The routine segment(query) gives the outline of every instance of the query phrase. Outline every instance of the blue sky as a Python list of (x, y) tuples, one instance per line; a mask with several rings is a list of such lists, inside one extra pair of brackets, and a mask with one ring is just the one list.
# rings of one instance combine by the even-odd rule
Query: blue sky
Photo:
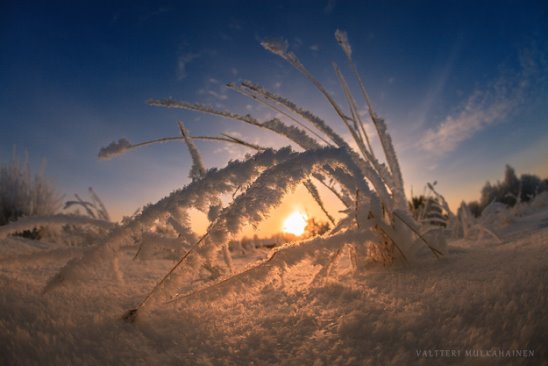
[[(548, 4), (543, 1), (328, 1), (86, 1), (46, 2), (4, 1), (0, 7), (0, 124), (0, 160), (9, 160), (14, 145), (20, 153), (27, 150), (34, 166), (47, 159), (47, 172), (67, 198), (92, 186), (117, 216), (128, 214), (148, 202), (153, 202), (186, 183), (191, 162), (185, 147), (179, 143), (151, 146), (108, 161), (97, 160), (98, 149), (123, 136), (133, 142), (178, 134), (177, 119), (182, 119), (193, 134), (237, 133), (263, 145), (283, 146), (287, 141), (233, 122), (185, 111), (165, 110), (145, 104), (148, 98), (172, 98), (209, 104), (225, 109), (267, 117), (268, 112), (224, 87), (225, 82), (252, 79), (322, 116), (344, 134), (344, 130), (320, 94), (290, 66), (258, 45), (262, 39), (283, 39), (338, 100), (342, 95), (330, 62), (337, 62), (349, 75), (343, 55), (333, 38), (336, 29), (346, 30), (353, 48), (353, 54), (377, 112), (385, 118), (400, 158), (407, 189), (420, 194), (426, 182), (437, 180), (439, 189), (454, 207), (461, 200), (476, 199), (485, 181), (501, 179), (506, 162), (514, 166), (518, 173), (532, 173), (548, 177)], [(218, 144), (197, 142), (208, 167), (225, 165), (228, 159), (242, 157), (246, 150)]]

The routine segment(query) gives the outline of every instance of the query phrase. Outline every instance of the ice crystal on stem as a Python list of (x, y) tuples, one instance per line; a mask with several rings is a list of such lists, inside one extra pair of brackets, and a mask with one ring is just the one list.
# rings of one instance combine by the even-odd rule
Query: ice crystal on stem
[[(140, 242), (173, 242), (163, 238), (154, 239), (149, 229), (159, 223), (176, 231), (184, 250), (176, 264), (157, 284), (137, 307), (127, 312), (124, 319), (134, 321), (138, 315), (161, 304), (176, 302), (212, 288), (229, 292), (238, 286), (260, 286), (275, 276), (282, 276), (288, 269), (307, 258), (323, 268), (316, 274), (316, 279), (328, 276), (343, 250), (350, 250), (355, 265), (359, 261), (379, 261), (386, 264), (396, 261), (410, 262), (425, 247), (437, 258), (443, 253), (423, 235), (421, 224), (413, 218), (406, 202), (399, 162), (384, 120), (375, 113), (362, 80), (352, 60), (352, 50), (345, 32), (337, 31), (335, 37), (347, 57), (353, 75), (359, 86), (371, 121), (364, 121), (359, 112), (358, 102), (341, 70), (335, 64), (335, 71), (348, 105), (347, 112), (288, 48), (287, 41), (265, 41), (261, 43), (264, 48), (285, 60), (307, 78), (325, 98), (349, 133), (352, 141), (345, 140), (325, 121), (287, 99), (249, 81), (227, 85), (232, 89), (270, 108), (281, 117), (263, 121), (251, 116), (184, 101), (151, 99), (148, 104), (161, 107), (184, 109), (238, 121), (283, 136), (299, 148), (299, 152), (289, 148), (271, 150), (225, 134), (218, 136), (192, 136), (183, 123), (179, 123), (180, 136), (160, 138), (132, 145), (127, 139), (121, 139), (100, 150), (99, 158), (107, 159), (135, 148), (152, 144), (183, 140), (187, 146), (193, 161), (190, 175), (192, 182), (156, 203), (145, 207), (142, 212), (110, 232), (108, 236), (81, 259), (70, 263), (49, 283), (48, 290), (94, 274), (97, 261), (113, 260), (113, 270), (121, 271), (115, 259), (123, 243)], [(235, 274), (228, 245), (230, 237), (239, 233), (245, 224), (258, 224), (279, 204), (284, 196), (302, 183), (335, 227), (323, 236), (287, 244), (277, 248), (266, 261)], [(242, 145), (254, 150), (255, 154), (242, 161), (231, 161), (225, 168), (205, 170), (197, 148), (192, 142), (196, 139), (214, 140)], [(315, 184), (326, 186), (346, 208), (342, 218), (336, 220), (329, 212)], [(193, 232), (187, 219), (191, 207), (206, 213), (210, 222), (206, 233), (200, 238)], [(375, 136), (368, 136), (364, 123), (372, 123), (376, 129), (376, 138), (382, 147), (384, 163), (373, 150), (371, 142)], [(222, 201), (219, 197), (232, 194), (232, 202)]]

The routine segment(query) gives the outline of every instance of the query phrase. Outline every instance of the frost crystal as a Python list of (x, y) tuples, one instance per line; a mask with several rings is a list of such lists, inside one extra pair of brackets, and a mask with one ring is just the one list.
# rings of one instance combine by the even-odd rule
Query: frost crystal
[(122, 138), (117, 141), (111, 143), (107, 146), (100, 149), (98, 156), (100, 160), (108, 160), (115, 156), (120, 155), (124, 153), (133, 146), (126, 138)]

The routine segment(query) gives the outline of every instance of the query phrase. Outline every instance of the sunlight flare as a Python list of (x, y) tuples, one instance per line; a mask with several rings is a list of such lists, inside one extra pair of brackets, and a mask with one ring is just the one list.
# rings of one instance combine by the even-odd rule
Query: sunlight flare
[(284, 220), (282, 228), (283, 232), (286, 233), (292, 234), (297, 236), (301, 236), (305, 231), (307, 224), (308, 219), (307, 215), (299, 211), (295, 211), (289, 216)]

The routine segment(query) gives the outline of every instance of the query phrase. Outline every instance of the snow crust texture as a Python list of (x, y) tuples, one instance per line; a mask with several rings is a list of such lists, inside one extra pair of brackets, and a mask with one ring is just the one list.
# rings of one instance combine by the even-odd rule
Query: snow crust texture
[[(412, 266), (401, 265), (386, 268), (376, 264), (361, 268), (358, 274), (349, 272), (348, 258), (342, 258), (330, 277), (321, 283), (311, 284), (316, 267), (312, 262), (302, 262), (263, 286), (226, 293), (210, 291), (161, 307), (131, 325), (120, 320), (121, 314), (154, 286), (157, 280), (174, 262), (166, 260), (133, 261), (129, 251), (121, 254), (125, 283), (107, 278), (86, 282), (42, 295), (40, 291), (51, 276), (69, 260), (81, 255), (83, 249), (10, 237), (0, 241), (0, 365), (367, 365), (455, 364), (460, 365), (510, 365), (547, 364), (546, 335), (548, 331), (548, 210), (544, 210), (518, 218), (501, 233), (503, 244), (488, 238), (483, 241), (454, 241), (449, 243), (449, 255), (438, 261), (425, 260)], [(534, 353), (529, 357), (495, 356), (497, 351), (528, 350)], [(461, 351), (460, 357), (446, 357), (442, 350)], [(477, 351), (466, 356), (465, 351)]]

